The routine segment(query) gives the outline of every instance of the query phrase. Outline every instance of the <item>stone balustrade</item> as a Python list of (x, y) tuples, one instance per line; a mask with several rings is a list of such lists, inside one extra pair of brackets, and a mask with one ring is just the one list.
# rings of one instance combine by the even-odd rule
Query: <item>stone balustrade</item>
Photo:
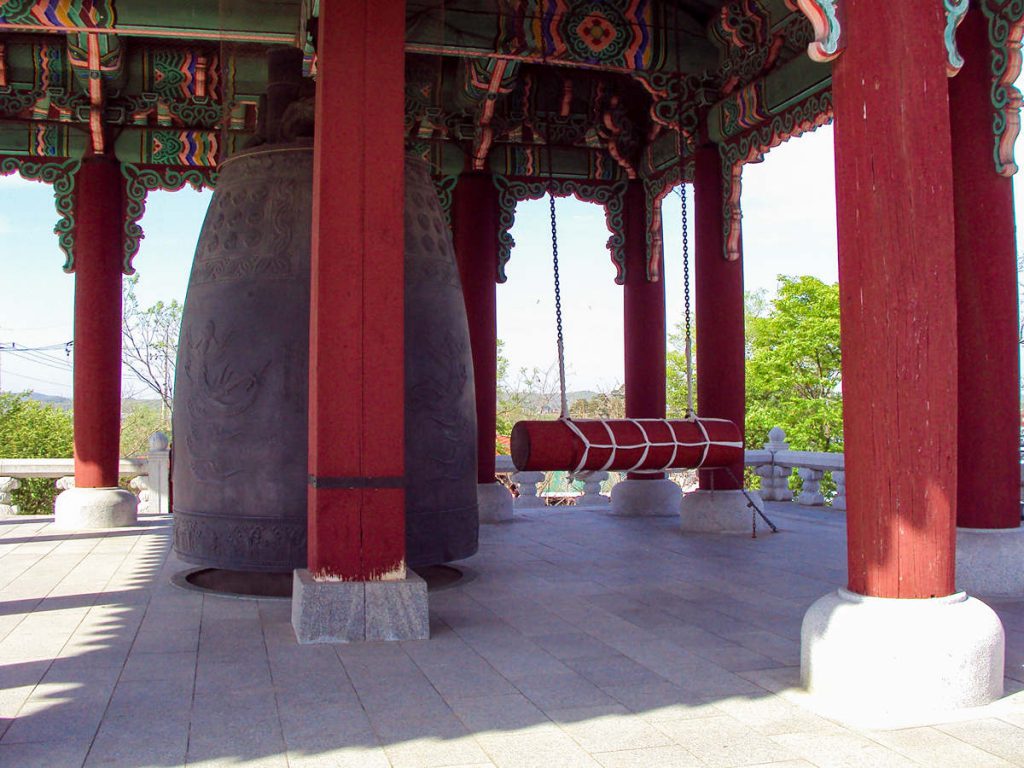
[[(522, 510), (539, 508), (546, 506), (546, 496), (541, 495), (541, 489), (547, 476), (546, 472), (520, 472), (515, 469), (510, 456), (499, 454), (496, 458), (496, 474), (508, 476), (511, 482), (517, 487), (519, 494), (514, 501), (514, 508)], [(610, 497), (601, 493), (601, 485), (610, 478), (609, 472), (593, 472), (579, 475), (577, 479), (583, 482), (584, 488), (581, 494), (566, 493), (561, 496), (572, 496), (574, 505), (578, 507), (595, 508), (607, 507), (610, 503)]]
[[(170, 512), (170, 469), (169, 442), (167, 436), (161, 432), (155, 432), (149, 439), (148, 453), (144, 457), (120, 459), (119, 476), (130, 478), (129, 487), (136, 492), (139, 498), (139, 514), (166, 514)], [(0, 515), (17, 514), (18, 508), (12, 504), (12, 492), (20, 486), (19, 479), (32, 478), (55, 478), (55, 486), (62, 490), (74, 487), (74, 460), (70, 458), (51, 459), (47, 458), (14, 459), (0, 458)]]
[[(792, 502), (807, 506), (826, 506), (826, 500), (821, 490), (821, 484), (826, 472), (830, 473), (837, 490), (831, 501), (832, 509), (846, 510), (844, 458), (842, 453), (790, 451), (784, 431), (776, 426), (769, 433), (769, 440), (761, 450), (746, 450), (745, 462), (761, 479), (760, 496), (766, 501)], [(789, 486), (789, 480), (795, 469), (802, 482), (801, 492), (795, 497)]]

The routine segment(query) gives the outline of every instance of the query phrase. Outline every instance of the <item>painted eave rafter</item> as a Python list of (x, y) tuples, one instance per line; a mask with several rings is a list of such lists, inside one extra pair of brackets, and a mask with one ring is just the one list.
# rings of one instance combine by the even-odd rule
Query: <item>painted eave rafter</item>
[(947, 75), (952, 77), (959, 73), (965, 62), (957, 47), (956, 38), (956, 31), (965, 18), (970, 6), (970, 0), (943, 0), (946, 18), (946, 24), (944, 34), (944, 39), (947, 52)]
[(840, 0), (786, 0), (787, 4), (801, 11), (811, 23), (815, 34), (815, 39), (808, 47), (808, 54), (812, 60), (820, 62), (831, 62), (841, 54), (843, 46), (842, 31), (839, 15)]

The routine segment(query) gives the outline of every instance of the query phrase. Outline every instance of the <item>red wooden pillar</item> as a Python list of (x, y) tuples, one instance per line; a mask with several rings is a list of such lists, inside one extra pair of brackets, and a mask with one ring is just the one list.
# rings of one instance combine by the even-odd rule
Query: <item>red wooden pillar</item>
[(1019, 376), (1017, 265), (1012, 179), (997, 174), (993, 160), (990, 51), (987, 21), (977, 7), (970, 9), (956, 36), (966, 64), (949, 83), (956, 238), (956, 278), (958, 333), (958, 394), (957, 525), (970, 528), (1015, 528), (1020, 525)]
[[(624, 227), (626, 266), (624, 297), (625, 413), (627, 418), (666, 418), (666, 297), (664, 280), (650, 281), (647, 275), (646, 195), (642, 181), (630, 181), (624, 201), (625, 215)], [(664, 479), (664, 473), (630, 475), (630, 479)]]
[[(724, 224), (722, 163), (716, 145), (705, 145), (696, 150), (694, 184), (695, 214), (694, 283), (698, 412), (703, 416), (735, 421), (743, 434), (745, 419), (745, 327), (742, 260), (729, 261), (724, 258)], [(699, 473), (701, 490), (737, 490), (741, 488), (744, 466), (741, 462), (729, 467), (730, 473), (722, 471), (703, 471)]]
[(468, 318), (474, 370), (478, 438), (477, 442), (478, 484), (491, 484), (495, 482), (495, 449), (497, 386), (497, 335), (496, 302), (499, 196), (489, 173), (466, 173), (461, 176), (453, 192), (452, 209), (453, 237)]
[(952, 158), (948, 116), (943, 5), (929, 0), (882, 3), (871, 0), (845, 0), (845, 51), (834, 64), (835, 153), (842, 337), (849, 577), (850, 591), (876, 597), (925, 598), (954, 592), (957, 443), (957, 341)]
[(122, 296), (122, 242), (125, 212), (124, 180), (117, 160), (97, 157), (83, 160), (75, 185), (75, 238), (74, 367), (73, 376), (75, 483), (78, 488), (110, 488), (118, 485), (120, 449)]
[(315, 577), (329, 576), (357, 582), (405, 575), (403, 295), (404, 291), (404, 151), (403, 142), (405, 2), (321, 0), (319, 20), (311, 284), (309, 436), (309, 569)]

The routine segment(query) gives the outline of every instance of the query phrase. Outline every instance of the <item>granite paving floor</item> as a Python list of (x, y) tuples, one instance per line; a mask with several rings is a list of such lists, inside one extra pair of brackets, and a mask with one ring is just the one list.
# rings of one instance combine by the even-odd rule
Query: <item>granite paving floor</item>
[(49, 518), (0, 518), (0, 767), (9, 768), (84, 766), (267, 766), (359, 768), (524, 767), (670, 768), (752, 766), (1024, 766), (1024, 676), (1024, 601), (991, 601), (1007, 631), (1007, 700), (977, 718), (912, 728), (871, 731), (845, 726), (818, 713), (797, 695), (800, 622), (809, 603), (844, 582), (844, 528), (839, 514), (771, 504), (783, 533), (758, 537), (681, 535), (673, 518), (618, 519), (598, 511), (552, 508), (518, 516), (512, 524), (482, 527), (480, 553), (465, 562), (462, 582), (430, 594), (431, 641), (299, 647), (291, 630), (288, 601), (234, 599), (185, 591), (170, 582), (184, 567), (170, 551), (171, 520), (149, 518), (132, 528), (93, 533), (56, 532)]

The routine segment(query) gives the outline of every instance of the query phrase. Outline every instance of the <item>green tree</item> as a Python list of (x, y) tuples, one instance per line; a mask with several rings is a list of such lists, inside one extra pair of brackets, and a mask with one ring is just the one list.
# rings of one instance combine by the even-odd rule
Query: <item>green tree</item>
[[(73, 456), (72, 412), (29, 399), (28, 394), (0, 393), (0, 456), (11, 458), (67, 458)], [(21, 486), (13, 494), (14, 502), (24, 514), (50, 514), (53, 510), (53, 500), (58, 492), (51, 478), (22, 479)]]
[[(687, 390), (687, 375), (684, 320), (681, 320), (669, 337), (669, 347), (666, 354), (666, 413), (669, 418), (685, 418), (688, 403)], [(694, 406), (696, 409), (696, 344), (692, 349), (694, 394)]]
[(746, 383), (746, 438), (748, 446), (761, 446), (767, 439), (767, 433), (774, 426), (782, 427), (793, 450), (841, 451), (843, 438), (838, 284), (826, 284), (812, 276), (792, 277), (780, 276), (778, 295), (760, 315), (748, 316)]
[[(676, 324), (674, 331), (669, 336), (669, 345), (667, 353), (667, 393), (667, 417), (672, 418), (683, 418), (686, 414), (688, 402), (687, 393), (686, 351), (685, 338), (685, 317)], [(751, 319), (763, 316), (766, 312), (768, 304), (765, 290), (761, 289), (756, 291), (748, 292), (744, 295), (746, 335), (745, 355), (748, 360), (751, 355), (751, 345), (754, 329), (751, 328)], [(696, 329), (693, 327), (692, 363), (693, 369), (694, 407), (697, 408)]]

